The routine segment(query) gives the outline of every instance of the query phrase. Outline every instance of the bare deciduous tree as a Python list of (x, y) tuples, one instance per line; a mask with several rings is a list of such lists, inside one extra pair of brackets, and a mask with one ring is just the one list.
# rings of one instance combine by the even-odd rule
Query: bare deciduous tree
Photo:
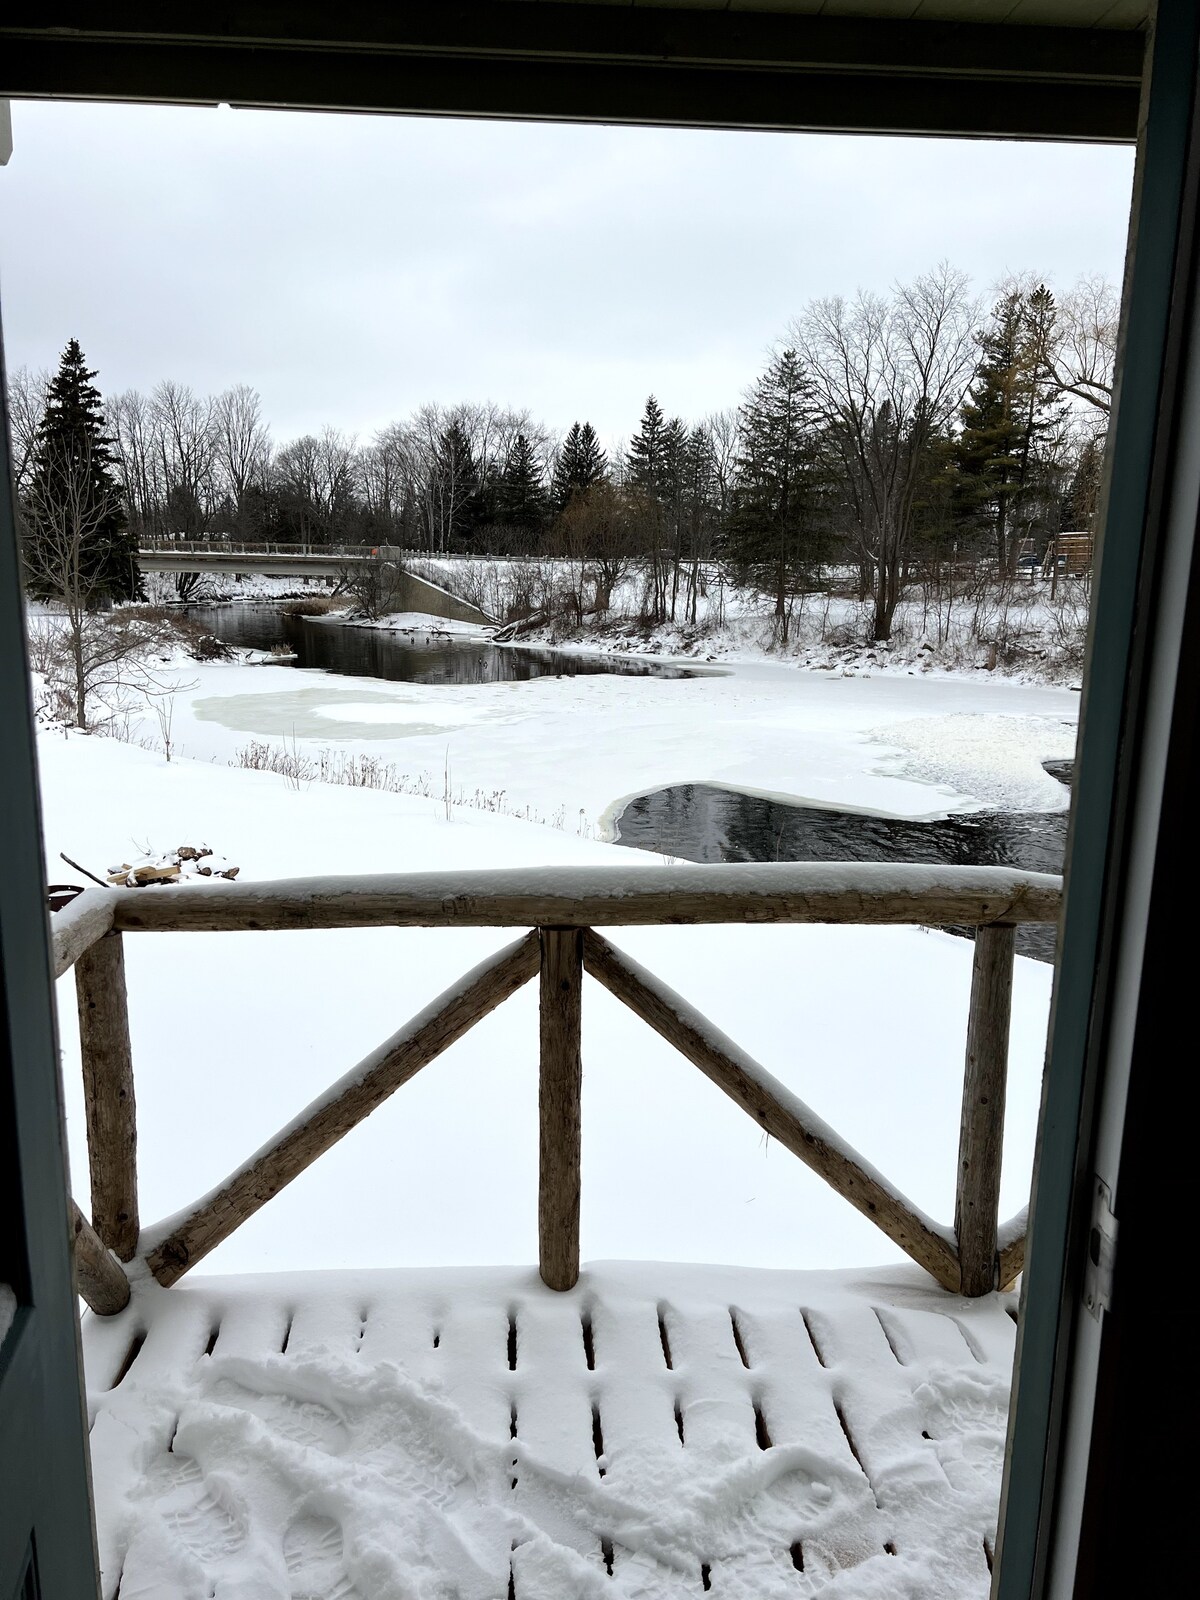
[(728, 511), (737, 472), (737, 461), (739, 450), (739, 413), (737, 407), (729, 407), (709, 415), (703, 424), (709, 436), (711, 448), (711, 463), (717, 515), (723, 523)]
[(125, 491), (127, 513), (131, 525), (139, 536), (162, 533), (161, 520), (165, 495), (154, 410), (150, 401), (138, 391), (130, 390), (113, 397), (108, 406), (108, 418), (116, 457)]
[(972, 368), (978, 305), (968, 296), (966, 276), (944, 264), (910, 284), (897, 287), (890, 298), (860, 292), (850, 304), (839, 297), (814, 302), (792, 326), (791, 338), (806, 367), (820, 426), (842, 483), (852, 529), (873, 590), (873, 637), (888, 640), (902, 588), (920, 488), (930, 445), (957, 414)]
[(25, 492), (36, 446), (38, 430), (45, 407), (50, 374), (45, 370), (34, 371), (23, 365), (8, 376), (8, 407), (12, 440), (14, 488), (18, 498)]
[(609, 610), (613, 591), (629, 567), (631, 555), (631, 522), (625, 489), (605, 478), (573, 495), (557, 521), (557, 540), (567, 560), (569, 602), (575, 622), (581, 626), (587, 609), (603, 614)]
[(163, 629), (134, 612), (107, 613), (103, 609), (110, 579), (96, 564), (94, 545), (113, 508), (94, 494), (91, 455), (83, 448), (60, 472), (31, 479), (22, 507), (25, 519), (37, 532), (23, 541), (27, 583), (33, 592), (52, 596), (55, 610), (39, 620), (42, 635), (39, 659), (78, 728), (87, 729), (92, 702), (103, 685), (112, 688), (142, 684), (142, 662), (147, 650), (166, 636)]
[(1121, 301), (1117, 289), (1100, 274), (1080, 278), (1070, 292), (1059, 301), (1050, 363), (1055, 381), (1062, 393), (1072, 395), (1107, 415), (1111, 408)]
[(354, 438), (328, 426), (320, 435), (305, 435), (280, 449), (275, 459), (275, 478), (278, 485), (290, 499), (297, 517), (302, 541), (329, 544), (338, 542), (345, 532), (345, 521), (352, 511), (357, 485), (357, 460)]
[(251, 489), (263, 486), (269, 475), (271, 452), (270, 432), (261, 415), (261, 406), (259, 394), (247, 384), (238, 384), (222, 392), (212, 404), (214, 459), (219, 479), (219, 488), (230, 504), (238, 533), (244, 536), (251, 531), (247, 522), (247, 501)]
[(212, 399), (201, 399), (187, 386), (168, 379), (156, 386), (151, 397), (154, 443), (160, 469), (168, 532), (191, 538), (202, 537), (211, 520), (216, 500), (214, 474), (216, 439)]
[(398, 589), (404, 569), (399, 551), (383, 547), (373, 552), (370, 558), (344, 562), (339, 571), (339, 589), (350, 598), (357, 613), (373, 621), (395, 609)]

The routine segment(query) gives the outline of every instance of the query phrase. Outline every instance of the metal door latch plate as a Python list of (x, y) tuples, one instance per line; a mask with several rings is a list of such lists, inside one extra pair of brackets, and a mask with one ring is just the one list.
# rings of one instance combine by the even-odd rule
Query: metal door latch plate
[(1102, 1180), (1094, 1177), (1092, 1207), (1084, 1281), (1084, 1302), (1088, 1311), (1098, 1320), (1111, 1303), (1118, 1225), (1111, 1207), (1111, 1190)]

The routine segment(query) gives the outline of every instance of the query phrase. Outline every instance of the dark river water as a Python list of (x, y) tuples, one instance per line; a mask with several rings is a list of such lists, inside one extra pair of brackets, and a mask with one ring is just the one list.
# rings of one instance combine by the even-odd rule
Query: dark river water
[[(770, 799), (703, 784), (684, 784), (657, 790), (628, 802), (616, 822), (617, 843), (698, 863), (785, 861), (857, 861), (1006, 866), (1052, 873), (1062, 872), (1068, 813), (981, 812), (924, 822), (875, 817)], [(677, 679), (712, 673), (613, 656), (597, 657), (342, 626), (288, 616), (273, 604), (234, 604), (189, 607), (189, 613), (225, 642), (262, 651), (284, 644), (296, 653), (295, 666), (346, 675), (425, 683), (468, 684), (605, 673)], [(1025, 954), (1052, 962), (1056, 938), (1053, 928), (1019, 928), (1016, 948)], [(1045, 768), (1069, 786), (1073, 763), (1049, 760)]]
[(343, 675), (432, 684), (471, 684), (599, 674), (615, 674), (680, 679), (702, 675), (690, 669), (622, 657), (578, 655), (550, 650), (497, 646), (485, 640), (467, 640), (338, 625), (290, 616), (271, 604), (233, 603), (190, 607), (187, 613), (221, 640), (242, 647), (267, 651), (284, 644), (296, 654), (295, 666)]
[[(837, 861), (902, 862), (959, 865), (996, 865), (1054, 873), (1062, 872), (1068, 813), (979, 812), (932, 821), (913, 821), (869, 816), (784, 802), (702, 784), (684, 784), (657, 790), (627, 802), (616, 823), (619, 843), (696, 862)], [(1024, 954), (1052, 962), (1056, 937), (1052, 928), (1033, 926), (1018, 929), (1017, 948)], [(1070, 763), (1053, 762), (1046, 765), (1060, 781), (1069, 778)]]

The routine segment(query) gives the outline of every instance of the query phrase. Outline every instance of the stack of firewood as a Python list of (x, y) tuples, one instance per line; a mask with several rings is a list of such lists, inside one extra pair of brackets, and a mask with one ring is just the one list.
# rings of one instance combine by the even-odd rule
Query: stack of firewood
[(236, 878), (240, 869), (215, 853), (206, 845), (181, 844), (176, 850), (161, 855), (149, 854), (133, 862), (124, 862), (108, 868), (107, 881), (117, 886), (138, 887), (178, 882), (182, 878), (197, 876), (230, 880)]

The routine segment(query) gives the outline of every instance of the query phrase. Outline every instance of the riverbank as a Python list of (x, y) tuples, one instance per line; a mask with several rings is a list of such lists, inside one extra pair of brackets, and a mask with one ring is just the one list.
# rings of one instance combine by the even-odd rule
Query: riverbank
[(717, 567), (703, 576), (691, 616), (681, 595), (669, 604), (671, 620), (648, 620), (656, 615), (645, 572), (630, 564), (612, 585), (602, 609), (592, 609), (586, 598), (598, 585), (590, 564), (549, 559), (505, 561), (485, 558), (421, 558), (413, 569), (509, 624), (503, 636), (525, 643), (744, 663), (776, 661), (816, 670), (852, 674), (894, 672), (916, 676), (946, 673), (995, 676), (1031, 683), (1080, 686), (1090, 603), (1090, 579), (1003, 578), (975, 571), (950, 584), (909, 583), (896, 608), (888, 641), (874, 641), (874, 606), (853, 596), (846, 573), (829, 577), (830, 587), (790, 595), (781, 618), (772, 597), (733, 582)]
[[(769, 597), (727, 581), (716, 568), (702, 585), (692, 617), (679, 600), (675, 620), (651, 621), (645, 575), (631, 566), (614, 582), (603, 611), (576, 601), (581, 587), (591, 593), (597, 581), (587, 565), (558, 559), (420, 557), (412, 560), (412, 572), (499, 620), (502, 638), (527, 646), (747, 664), (772, 662), (845, 675), (892, 673), (912, 676), (963, 675), (1080, 688), (1090, 601), (1090, 579), (1062, 577), (1056, 582), (974, 574), (949, 587), (911, 583), (896, 608), (889, 640), (873, 641), (873, 607), (840, 588), (794, 595), (782, 620)], [(331, 594), (324, 581), (208, 575), (190, 595), (193, 602), (272, 600), (317, 595), (332, 601), (331, 620), (385, 630), (420, 630), (424, 621), (410, 612), (369, 619), (352, 616), (348, 601)], [(174, 589), (161, 574), (146, 579), (163, 599)], [(445, 629), (444, 619), (428, 618), (423, 626)]]

